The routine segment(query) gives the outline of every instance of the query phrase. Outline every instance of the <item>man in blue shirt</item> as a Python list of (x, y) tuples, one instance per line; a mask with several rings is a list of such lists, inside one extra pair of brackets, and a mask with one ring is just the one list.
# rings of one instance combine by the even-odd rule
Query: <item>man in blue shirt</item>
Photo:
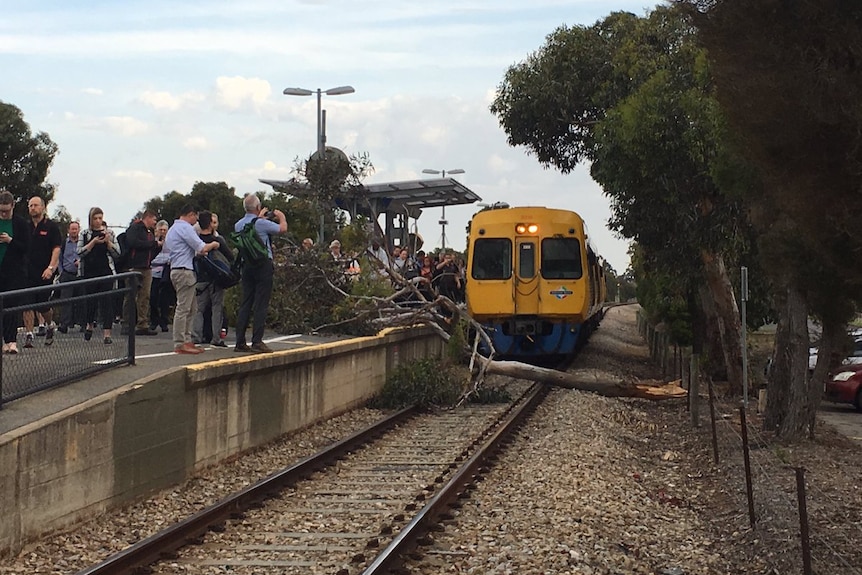
[[(242, 269), (242, 297), (237, 319), (236, 332), (237, 336), (235, 352), (269, 353), (273, 351), (263, 341), (267, 310), (272, 293), (274, 269), (271, 236), (287, 232), (287, 222), (284, 214), (278, 209), (273, 211), (278, 221), (274, 222), (266, 218), (268, 208), (262, 208), (260, 200), (257, 195), (252, 193), (245, 196), (243, 203), (246, 214), (235, 225), (235, 231), (240, 232), (245, 225), (255, 219), (255, 230), (263, 244), (267, 247), (268, 258), (256, 264), (245, 262)], [(252, 343), (250, 347), (246, 342), (246, 332), (253, 315)]]
[[(61, 246), (59, 265), (59, 283), (63, 286), (60, 291), (60, 297), (65, 299), (75, 296), (83, 295), (83, 291), (73, 283), (78, 280), (79, 257), (77, 250), (80, 228), (80, 223), (76, 221), (71, 221), (68, 226), (67, 238)], [(70, 303), (63, 306), (60, 313), (60, 325), (58, 329), (62, 333), (67, 333), (69, 328), (78, 323), (83, 328), (86, 322), (83, 318), (82, 303)]]
[(171, 270), (170, 278), (177, 295), (173, 325), (174, 352), (182, 354), (199, 354), (205, 350), (192, 342), (192, 321), (195, 315), (196, 299), (195, 288), (197, 279), (194, 270), (194, 257), (199, 254), (203, 255), (214, 249), (218, 249), (219, 244), (216, 240), (205, 244), (193, 227), (198, 219), (198, 211), (194, 206), (187, 204), (182, 207), (180, 216), (169, 229), (164, 241), (164, 250), (169, 253)]

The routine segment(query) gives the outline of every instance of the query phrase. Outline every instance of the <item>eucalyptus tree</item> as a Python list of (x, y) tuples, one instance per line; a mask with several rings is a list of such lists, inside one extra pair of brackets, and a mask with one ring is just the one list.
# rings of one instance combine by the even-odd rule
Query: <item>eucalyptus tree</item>
[(54, 185), (46, 181), (50, 167), (59, 148), (45, 132), (32, 133), (29, 125), (24, 119), (22, 111), (14, 105), (0, 101), (0, 189), (5, 189), (12, 193), (21, 215), (27, 217), (27, 201), (34, 196), (41, 196), (47, 205), (53, 200), (55, 189)]
[[(788, 438), (813, 430), (813, 417), (832, 350), (845, 337), (844, 326), (862, 300), (862, 269), (857, 265), (862, 251), (862, 237), (857, 230), (862, 208), (862, 88), (862, 3), (842, 0), (794, 1), (766, 0), (743, 3), (726, 0), (684, 0), (708, 55), (715, 80), (716, 94), (741, 150), (759, 170), (760, 182), (745, 199), (759, 233), (764, 265), (772, 276), (780, 315), (773, 368), (768, 384), (769, 396), (766, 424)], [(823, 336), (814, 377), (807, 379), (808, 313), (823, 321)]]
[(510, 144), (526, 146), (539, 162), (567, 173), (582, 161), (591, 162), (591, 174), (611, 200), (610, 228), (635, 241), (654, 272), (677, 280), (677, 290), (687, 298), (700, 300), (700, 312), (709, 317), (720, 342), (726, 374), (733, 387), (741, 387), (740, 325), (737, 306), (726, 268), (725, 253), (734, 258), (741, 245), (743, 218), (738, 202), (723, 192), (712, 177), (716, 169), (729, 158), (723, 147), (724, 129), (720, 110), (711, 96), (710, 76), (703, 51), (696, 43), (696, 32), (682, 12), (672, 7), (659, 7), (643, 18), (627, 13), (614, 13), (590, 27), (561, 27), (549, 35), (544, 47), (508, 70), (491, 107), (508, 135)]

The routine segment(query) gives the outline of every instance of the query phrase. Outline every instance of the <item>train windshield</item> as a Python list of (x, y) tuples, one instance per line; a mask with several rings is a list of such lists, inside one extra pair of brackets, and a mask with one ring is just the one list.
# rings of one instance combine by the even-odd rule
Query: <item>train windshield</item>
[(542, 240), (541, 265), (541, 274), (544, 279), (577, 279), (582, 277), (581, 246), (580, 241), (576, 238), (546, 238)]
[(484, 238), (476, 240), (473, 246), (471, 277), (478, 280), (507, 279), (512, 276), (512, 244), (510, 240), (505, 238)]

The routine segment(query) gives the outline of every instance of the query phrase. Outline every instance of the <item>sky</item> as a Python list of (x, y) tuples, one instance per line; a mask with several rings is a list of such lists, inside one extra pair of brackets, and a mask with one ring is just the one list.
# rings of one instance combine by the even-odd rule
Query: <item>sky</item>
[[(148, 199), (174, 191), (189, 193), (194, 182), (225, 182), (242, 194), (271, 189), (258, 179), (290, 179), (298, 158), (306, 158), (316, 148), (317, 98), (283, 95), (287, 87), (325, 90), (349, 84), (355, 93), (322, 97), (328, 144), (351, 154), (367, 153), (375, 169), (367, 184), (439, 177), (423, 174), (422, 169), (465, 171), (453, 177), (482, 198), (482, 203), (506, 202), (513, 206), (538, 205), (576, 211), (585, 219), (598, 252), (621, 274), (629, 266), (628, 243), (608, 230), (609, 202), (584, 165), (567, 175), (543, 167), (523, 148), (513, 148), (489, 107), (507, 69), (543, 46), (546, 36), (562, 25), (590, 25), (620, 9), (642, 16), (657, 3), (644, 0), (361, 0), (147, 0), (43, 0), (4, 2), (0, 27), (0, 100), (20, 107), (33, 132), (46, 132), (60, 148), (48, 178), (58, 189), (50, 214), (63, 204), (74, 218), (85, 220), (88, 209), (98, 204), (110, 225), (125, 225)], [(446, 246), (464, 250), (466, 224), (478, 205), (446, 207)], [(417, 223), (427, 249), (441, 245), (440, 208), (425, 210)]]

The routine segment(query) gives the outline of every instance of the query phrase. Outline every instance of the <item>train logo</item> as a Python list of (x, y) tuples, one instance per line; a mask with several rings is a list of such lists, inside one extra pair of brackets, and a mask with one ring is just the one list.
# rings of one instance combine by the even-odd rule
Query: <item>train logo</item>
[(560, 286), (560, 288), (550, 291), (549, 293), (554, 296), (559, 300), (563, 300), (568, 296), (574, 293), (573, 291), (569, 290), (564, 286)]

